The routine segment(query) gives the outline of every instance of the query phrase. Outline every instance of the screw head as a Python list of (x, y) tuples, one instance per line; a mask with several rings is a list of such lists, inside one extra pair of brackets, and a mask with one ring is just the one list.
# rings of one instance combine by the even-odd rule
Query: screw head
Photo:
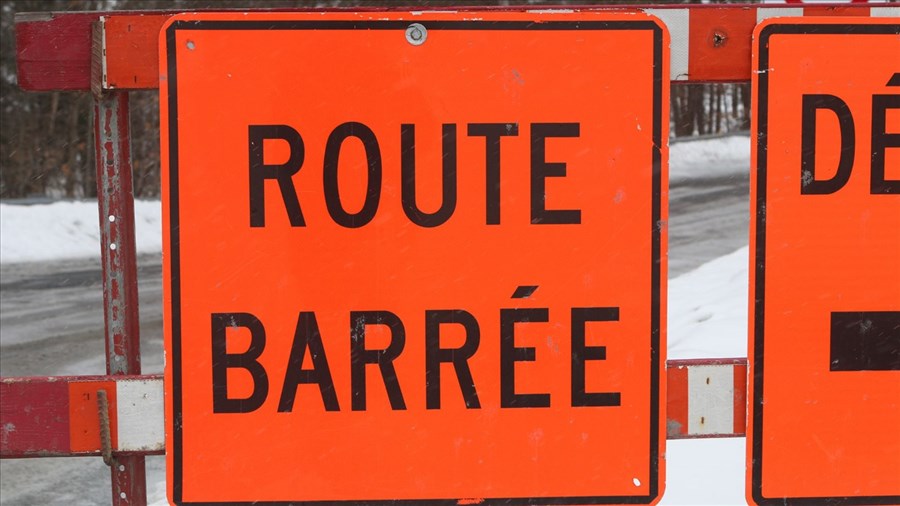
[(713, 43), (714, 47), (719, 47), (724, 46), (726, 42), (728, 37), (724, 32), (718, 30), (713, 33)]
[(417, 46), (423, 44), (427, 38), (427, 30), (422, 24), (418, 23), (413, 23), (407, 28), (405, 33), (407, 41), (411, 44)]

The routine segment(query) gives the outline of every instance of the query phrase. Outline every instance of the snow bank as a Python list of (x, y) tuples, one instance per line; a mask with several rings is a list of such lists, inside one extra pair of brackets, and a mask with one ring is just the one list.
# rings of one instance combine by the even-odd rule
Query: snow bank
[[(0, 263), (9, 263), (99, 257), (100, 239), (98, 208), (96, 202), (67, 202), (39, 205), (13, 205), (0, 203)], [(161, 205), (159, 201), (135, 201), (136, 245), (138, 253), (161, 253)]]
[(748, 248), (746, 246), (730, 254), (711, 261), (692, 271), (669, 281), (668, 292), (668, 359), (747, 357), (747, 353), (748, 283)]
[(750, 136), (736, 135), (727, 137), (670, 143), (669, 170), (670, 184), (692, 179), (727, 176), (735, 174), (749, 174), (750, 144)]

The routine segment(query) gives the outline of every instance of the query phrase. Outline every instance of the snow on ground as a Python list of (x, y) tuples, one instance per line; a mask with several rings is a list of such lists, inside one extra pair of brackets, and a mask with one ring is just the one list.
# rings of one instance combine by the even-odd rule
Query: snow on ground
[(746, 335), (748, 308), (748, 248), (746, 246), (730, 254), (711, 261), (694, 270), (669, 281), (668, 294), (668, 359), (747, 357), (747, 340), (726, 339), (726, 336)]
[[(748, 247), (745, 246), (732, 253), (713, 260), (690, 272), (669, 280), (668, 291), (667, 343), (668, 359), (747, 357), (748, 279)], [(745, 438), (724, 438), (720, 439), (667, 440), (666, 490), (660, 505), (736, 505), (745, 504), (744, 496)]]
[[(670, 280), (668, 296), (668, 350), (670, 359), (726, 357), (746, 357), (748, 248), (744, 247), (730, 254), (712, 261), (691, 272)], [(53, 204), (28, 206), (0, 204), (0, 263), (8, 263), (96, 257), (99, 250), (99, 222), (96, 204), (92, 202), (58, 202)], [(667, 467), (666, 490), (661, 505), (721, 505), (744, 504), (744, 483), (745, 439), (678, 440), (667, 442)], [(671, 144), (670, 180), (674, 184), (687, 179), (728, 175), (725, 171), (747, 168), (749, 156), (749, 138), (741, 136)], [(135, 205), (138, 253), (159, 253), (161, 249), (160, 201), (137, 201)], [(165, 482), (154, 476), (147, 487), (149, 504), (165, 505)]]
[(670, 143), (669, 164), (669, 172), (670, 184), (676, 184), (683, 181), (697, 178), (729, 176), (735, 171), (746, 172), (749, 166), (750, 152), (750, 137), (743, 135), (735, 135), (726, 137)]
[[(35, 205), (13, 205), (0, 203), (0, 263), (9, 263), (99, 257), (100, 241), (98, 207), (95, 201), (62, 201), (49, 204)], [(139, 201), (135, 202), (136, 245), (138, 253), (161, 253), (161, 206), (159, 201)]]

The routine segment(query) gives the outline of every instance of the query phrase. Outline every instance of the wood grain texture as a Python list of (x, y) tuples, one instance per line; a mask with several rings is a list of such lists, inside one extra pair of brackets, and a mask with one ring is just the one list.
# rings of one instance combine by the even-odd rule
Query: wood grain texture
[(100, 456), (99, 418), (95, 391), (102, 388), (106, 391), (109, 403), (112, 443), (115, 455), (123, 456), (164, 454), (162, 379), (161, 375), (127, 376), (114, 376), (9, 377), (0, 379), (0, 458), (50, 457), (57, 456)]
[(22, 14), (16, 16), (17, 71), (19, 86), (23, 89), (33, 91), (71, 90), (90, 90), (91, 66), (91, 23), (97, 20), (102, 13), (94, 12), (86, 13), (50, 13), (46, 15)]
[(106, 87), (110, 89), (158, 89), (159, 73), (159, 57), (156, 49), (160, 29), (170, 14), (148, 14), (140, 15), (110, 16), (105, 22), (106, 38), (107, 64)]
[(68, 419), (69, 398), (68, 383), (64, 381), (53, 381), (47, 378), (17, 378), (15, 382), (4, 378), (0, 385), (0, 456), (9, 457), (47, 456), (57, 454), (67, 454), (70, 450), (70, 439)]

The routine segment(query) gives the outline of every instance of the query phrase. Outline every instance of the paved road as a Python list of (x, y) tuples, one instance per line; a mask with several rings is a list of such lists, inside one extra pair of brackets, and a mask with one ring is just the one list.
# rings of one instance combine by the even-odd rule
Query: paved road
[[(103, 307), (100, 264), (96, 259), (52, 263), (17, 264), (0, 266), (0, 376), (82, 375), (105, 374), (103, 331)], [(110, 473), (102, 460), (94, 458), (0, 460), (0, 504), (13, 506), (50, 505), (85, 505), (110, 504)], [(142, 372), (146, 374), (161, 373), (163, 369), (161, 264), (159, 256), (142, 256), (139, 261), (139, 297), (141, 326)], [(165, 476), (164, 457), (149, 457), (147, 461), (148, 483), (151, 488)]]
[[(100, 262), (82, 260), (56, 263), (17, 264), (0, 266), (0, 322), (2, 329), (0, 333), (0, 372), (3, 376), (83, 374), (105, 374), (102, 334), (103, 328), (103, 308)], [(140, 258), (138, 271), (143, 362), (143, 373), (162, 373), (161, 312), (161, 267), (159, 256), (145, 256)]]
[[(95, 261), (73, 261), (54, 264), (21, 264), (0, 267), (0, 376), (81, 374), (101, 374), (105, 371), (102, 336), (103, 321), (99, 263)], [(749, 197), (747, 174), (740, 176), (696, 180), (672, 185), (670, 189), (669, 252), (670, 277), (674, 277), (747, 244)], [(57, 504), (109, 504), (109, 472), (99, 458), (67, 459), (0, 460), (0, 503), (8, 505)], [(144, 373), (160, 373), (163, 366), (161, 330), (161, 270), (159, 257), (142, 257), (139, 262), (139, 289)], [(164, 477), (163, 457), (150, 457), (148, 461), (148, 482), (150, 489)]]
[(669, 277), (672, 278), (691, 270), (714, 258), (722, 256), (748, 244), (749, 234), (749, 176), (745, 175), (697, 180), (685, 184), (673, 185), (670, 189), (669, 232)]

